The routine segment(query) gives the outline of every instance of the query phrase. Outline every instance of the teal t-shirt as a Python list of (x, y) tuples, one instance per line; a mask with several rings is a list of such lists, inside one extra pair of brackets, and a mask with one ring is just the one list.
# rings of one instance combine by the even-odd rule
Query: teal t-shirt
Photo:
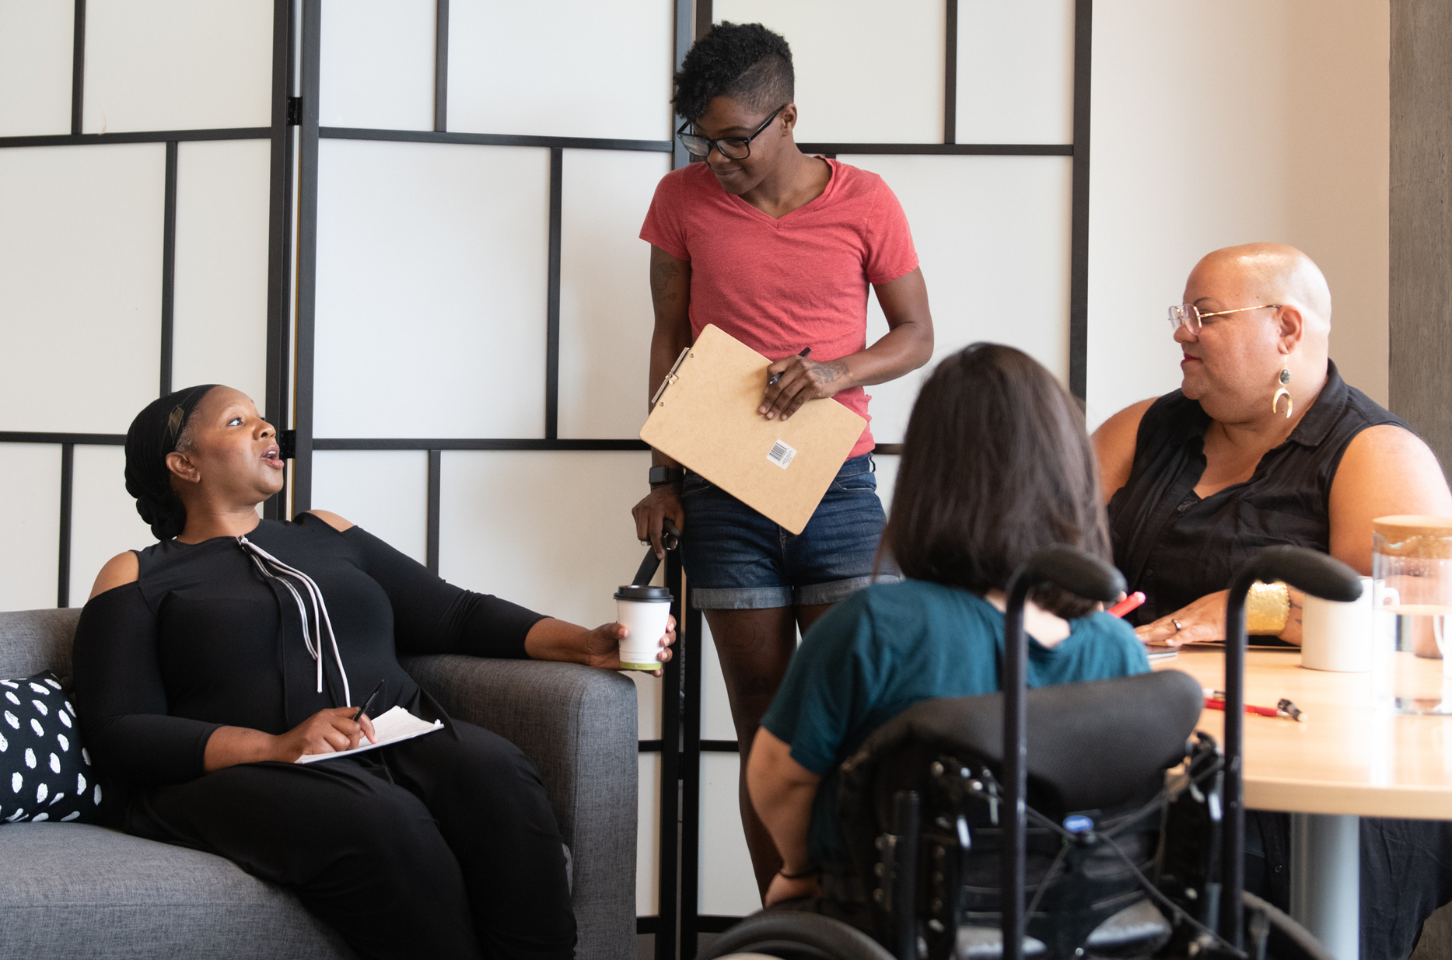
[[(841, 862), (845, 856), (835, 817), (838, 766), (877, 728), (912, 705), (928, 699), (975, 695), (999, 691), (1005, 616), (980, 596), (958, 589), (915, 579), (866, 587), (835, 606), (809, 628), (761, 725), (790, 746), (792, 759), (824, 779), (816, 796), (808, 838), (810, 853), (820, 862)], [(1071, 621), (1069, 636), (1051, 648), (1029, 640), (1028, 682), (1031, 687), (1111, 678), (1147, 672), (1150, 668), (1143, 646), (1127, 623), (1102, 612)]]

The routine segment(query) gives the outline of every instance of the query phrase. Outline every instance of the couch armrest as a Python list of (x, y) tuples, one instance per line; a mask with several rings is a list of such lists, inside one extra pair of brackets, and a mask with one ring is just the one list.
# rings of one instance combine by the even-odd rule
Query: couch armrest
[(622, 958), (635, 956), (636, 829), (638, 800), (637, 701), (635, 685), (623, 675), (577, 665), (523, 660), (496, 660), (457, 655), (435, 655), (400, 659), (406, 670), (455, 718), (480, 725), (512, 741), (532, 760), (540, 773), (573, 859), (573, 898), (580, 935), (579, 958)]

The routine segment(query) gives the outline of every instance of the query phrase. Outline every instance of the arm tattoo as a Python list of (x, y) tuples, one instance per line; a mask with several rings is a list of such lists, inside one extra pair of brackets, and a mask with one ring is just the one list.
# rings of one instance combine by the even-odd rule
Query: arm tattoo
[(818, 381), (823, 384), (833, 384), (847, 374), (847, 365), (842, 359), (816, 365), (813, 372), (818, 375)]
[[(650, 272), (650, 280), (651, 292), (654, 300), (666, 303), (669, 289), (673, 281), (679, 276), (680, 270), (676, 264), (668, 261), (659, 261), (651, 265)], [(670, 299), (675, 300), (675, 296)]]

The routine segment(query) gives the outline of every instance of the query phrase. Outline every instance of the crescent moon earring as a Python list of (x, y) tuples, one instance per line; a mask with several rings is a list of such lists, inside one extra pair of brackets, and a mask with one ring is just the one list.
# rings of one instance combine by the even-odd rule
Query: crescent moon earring
[(1273, 406), (1273, 413), (1278, 412), (1278, 406), (1283, 398), (1287, 398), (1286, 418), (1290, 419), (1292, 412), (1292, 400), (1290, 392), (1286, 387), (1292, 379), (1292, 375), (1286, 364), (1278, 376), (1279, 387), (1274, 395)]

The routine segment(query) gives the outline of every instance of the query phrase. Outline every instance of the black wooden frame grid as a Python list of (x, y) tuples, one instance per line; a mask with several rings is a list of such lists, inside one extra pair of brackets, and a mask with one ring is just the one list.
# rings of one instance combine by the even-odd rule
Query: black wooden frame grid
[[(85, 88), (86, 0), (74, 0), (69, 134), (0, 137), (0, 149), (142, 143), (164, 143), (162, 260), (158, 381), (158, 396), (173, 390), (174, 305), (178, 160), (180, 142), (265, 139), (271, 141), (269, 204), (270, 215), (265, 416), (277, 424), (286, 415), (286, 334), (289, 311), (287, 294), (291, 274), (289, 229), (291, 129), (287, 125), (287, 96), (291, 82), (292, 0), (274, 0), (274, 23), (271, 102), (272, 122), (268, 127), (222, 128), (82, 134)], [(54, 444), (61, 448), (56, 590), (57, 607), (69, 607), (72, 595), (71, 570), (75, 446), (123, 446), (125, 435), (44, 431), (0, 431), (0, 443)], [(282, 516), (278, 496), (264, 505), (267, 517)]]
[[(675, 167), (689, 160), (675, 139), (642, 140), (465, 133), (447, 131), (449, 0), (437, 0), (433, 129), (425, 132), (319, 126), (321, 0), (275, 0), (269, 127), (82, 134), (86, 0), (76, 0), (70, 134), (0, 138), (0, 148), (154, 142), (166, 144), (160, 392), (168, 392), (171, 382), (177, 159), (180, 141), (265, 138), (271, 141), (269, 215), (266, 417), (281, 428), (292, 424), (289, 489), (265, 505), (265, 515), (276, 519), (311, 507), (312, 455), (315, 450), (416, 450), (428, 452), (427, 562), (437, 573), (439, 561), (441, 476), (444, 450), (645, 451), (646, 445), (635, 439), (563, 439), (558, 437), (561, 202), (564, 149), (599, 149), (672, 153)], [(318, 172), (319, 139), (348, 139), (547, 148), (550, 154), (546, 389), (545, 420), (540, 438), (314, 438), (313, 433)], [(702, 622), (700, 611), (679, 601), (687, 592), (676, 555), (669, 556), (666, 581), (673, 586), (681, 637), (679, 654), (666, 668), (662, 687), (662, 739), (640, 741), (640, 751), (662, 754), (658, 915), (638, 918), (638, 932), (655, 934), (657, 960), (695, 957), (698, 933), (721, 931), (739, 918), (698, 914), (702, 752), (737, 752), (736, 741), (701, 740)], [(1069, 349), (1069, 386), (1074, 395), (1085, 396), (1092, 0), (1075, 0), (1073, 144), (964, 144), (956, 142), (958, 0), (946, 0), (943, 143), (802, 143), (803, 150), (824, 154), (1067, 156), (1072, 158)], [(69, 606), (74, 445), (121, 445), (125, 437), (112, 434), (0, 431), (0, 442), (59, 444), (62, 458), (57, 606)], [(689, 47), (713, 22), (711, 0), (674, 0), (674, 61), (678, 65)], [(301, 3), (301, 36), (294, 36), (295, 13)], [(875, 452), (897, 454), (899, 445), (884, 444)], [(300, 53), (301, 75), (294, 76), (294, 53)]]

